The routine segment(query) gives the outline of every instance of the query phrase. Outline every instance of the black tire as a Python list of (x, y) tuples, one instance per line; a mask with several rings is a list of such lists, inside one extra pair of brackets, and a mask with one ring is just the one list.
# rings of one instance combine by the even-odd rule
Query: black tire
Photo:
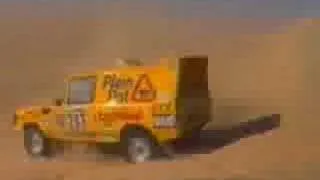
[(127, 162), (135, 164), (140, 163), (142, 163), (148, 161), (154, 156), (155, 148), (155, 142), (149, 134), (141, 130), (133, 130), (126, 133), (126, 134), (121, 141), (123, 154)]
[(24, 131), (24, 148), (26, 152), (30, 157), (35, 158), (44, 158), (51, 157), (54, 153), (54, 145), (53, 140), (48, 139), (38, 128), (34, 127), (29, 127), (31, 128), (26, 128)]

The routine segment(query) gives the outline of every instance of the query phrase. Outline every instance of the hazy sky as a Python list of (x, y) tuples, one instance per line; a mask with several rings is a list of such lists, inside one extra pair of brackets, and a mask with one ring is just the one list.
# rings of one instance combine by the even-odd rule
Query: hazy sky
[[(232, 16), (258, 17), (300, 17), (319, 16), (320, 12), (320, 0), (212, 0), (202, 1), (200, 0), (198, 4), (203, 3), (207, 5), (210, 4), (209, 6), (203, 6), (205, 12), (210, 12), (215, 15)], [(189, 8), (192, 7), (192, 1), (195, 5), (196, 0), (189, 0)], [(212, 7), (216, 6), (215, 11), (210, 11), (210, 8), (214, 8)], [(175, 0), (178, 4), (178, 2), (182, 4), (183, 0)], [(197, 10), (200, 12), (200, 9)], [(181, 11), (181, 5), (180, 8)]]
[[(105, 0), (92, 0), (88, 1), (82, 0), (12, 0), (0, 0), (0, 2), (16, 2), (20, 2), (20, 5), (32, 2), (46, 6), (52, 3), (59, 4), (61, 10), (58, 14), (55, 9), (52, 9), (51, 15), (69, 15), (73, 13), (75, 9), (73, 6), (81, 2), (86, 4), (89, 7), (82, 13), (98, 13), (103, 11), (103, 7), (100, 3), (106, 4), (123, 3), (129, 2), (133, 8), (143, 11), (143, 8), (139, 9), (139, 6), (145, 4), (160, 6), (168, 13), (178, 17), (221, 17), (230, 16), (235, 17), (258, 18), (256, 17), (279, 18), (312, 17), (318, 17), (320, 14), (320, 0), (147, 0)], [(63, 7), (59, 2), (63, 2), (68, 4), (68, 6)], [(43, 11), (39, 10), (37, 11), (32, 11), (32, 13), (43, 13)], [(3, 11), (10, 12), (2, 8), (1, 7), (0, 13)]]

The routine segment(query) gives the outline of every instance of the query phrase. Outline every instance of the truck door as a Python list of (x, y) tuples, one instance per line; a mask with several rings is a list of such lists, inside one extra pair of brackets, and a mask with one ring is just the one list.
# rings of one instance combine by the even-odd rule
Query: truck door
[(94, 128), (95, 108), (96, 84), (97, 79), (96, 76), (90, 76), (88, 77), (79, 77), (69, 80), (67, 86), (65, 103), (64, 110), (64, 127), (65, 135), (69, 136), (78, 137), (95, 137)]

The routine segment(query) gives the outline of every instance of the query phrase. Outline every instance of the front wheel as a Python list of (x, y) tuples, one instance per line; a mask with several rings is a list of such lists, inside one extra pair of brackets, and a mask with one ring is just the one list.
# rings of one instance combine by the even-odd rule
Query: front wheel
[(48, 157), (53, 154), (52, 149), (52, 142), (47, 138), (45, 136), (38, 128), (30, 127), (32, 128), (26, 128), (24, 132), (24, 148), (28, 155), (34, 158)]

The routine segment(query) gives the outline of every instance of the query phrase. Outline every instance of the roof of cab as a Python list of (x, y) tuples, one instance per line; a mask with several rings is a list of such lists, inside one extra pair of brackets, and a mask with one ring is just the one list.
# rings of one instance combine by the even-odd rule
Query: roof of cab
[(85, 77), (95, 76), (99, 74), (115, 73), (128, 72), (138, 71), (139, 72), (143, 71), (148, 72), (154, 71), (159, 69), (160, 68), (168, 67), (167, 64), (168, 59), (166, 58), (161, 58), (160, 61), (163, 62), (157, 65), (144, 65), (141, 61), (134, 59), (122, 60), (124, 59), (116, 59), (116, 66), (112, 68), (104, 69), (97, 70), (93, 72), (88, 72), (72, 74), (67, 77), (67, 79), (71, 79)]
[(139, 72), (143, 71), (145, 72), (149, 72), (157, 70), (162, 67), (160, 66), (136, 66), (132, 67), (120, 67), (107, 69), (99, 70), (92, 72), (88, 72), (72, 74), (66, 77), (68, 78), (65, 79), (71, 79), (85, 77), (95, 76), (99, 74), (117, 73), (126, 72), (131, 72), (135, 71)]

